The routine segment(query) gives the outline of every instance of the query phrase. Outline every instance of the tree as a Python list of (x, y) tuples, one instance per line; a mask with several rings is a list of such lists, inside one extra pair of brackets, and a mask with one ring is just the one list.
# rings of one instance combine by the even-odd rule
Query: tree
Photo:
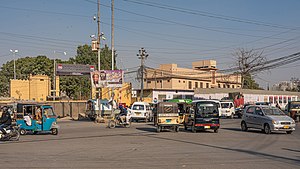
[[(24, 58), (20, 58), (15, 61), (16, 65), (16, 75), (17, 79), (28, 79), (29, 75), (32, 74), (32, 75), (43, 74), (53, 77), (54, 76), (50, 73), (53, 72), (53, 63), (50, 59), (45, 56), (29, 57), (29, 56)], [(13, 79), (13, 61), (8, 61), (7, 63), (2, 65), (0, 73), (0, 96), (4, 97), (8, 97), (9, 95), (9, 87), (10, 79)]]
[[(86, 99), (90, 98), (91, 90), (91, 86), (90, 77), (86, 76), (70, 77), (65, 76), (67, 77), (61, 77), (60, 82), (60, 87), (61, 91), (65, 92), (68, 97), (78, 99)], [(68, 62), (68, 63), (75, 64), (84, 64), (95, 65), (96, 69), (98, 69), (98, 59), (97, 52), (93, 52), (91, 46), (84, 44), (86, 45), (78, 46), (77, 50), (77, 54), (74, 58), (70, 58)], [(106, 44), (105, 47), (101, 49), (101, 70), (110, 70), (111, 68), (111, 51)], [(60, 62), (58, 61), (58, 63), (62, 63)]]
[(241, 48), (240, 49), (236, 49), (238, 50), (232, 55), (236, 58), (236, 63), (238, 67), (239, 72), (241, 75), (241, 83), (242, 88), (253, 89), (260, 89), (258, 84), (254, 81), (253, 76), (255, 74), (259, 72), (257, 70), (261, 69), (264, 67), (266, 60), (266, 59), (263, 55), (262, 56), (263, 52), (260, 52), (253, 49), (252, 50), (248, 50)]

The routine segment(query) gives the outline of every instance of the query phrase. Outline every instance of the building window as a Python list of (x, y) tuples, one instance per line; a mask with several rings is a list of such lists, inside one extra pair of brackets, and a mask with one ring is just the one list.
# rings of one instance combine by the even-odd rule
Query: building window
[(218, 84), (218, 88), (221, 88), (221, 84)]
[(228, 88), (230, 88), (230, 85), (227, 85)]
[(159, 83), (159, 81), (156, 82)]
[(204, 83), (200, 82), (200, 88), (203, 88), (203, 84)]
[(182, 82), (185, 83), (185, 81)]
[(147, 81), (147, 83), (151, 83), (151, 81)]
[(179, 80), (178, 82), (180, 83), (182, 81)]
[(44, 81), (44, 79), (40, 79), (40, 81)]
[(209, 88), (209, 83), (206, 83), (206, 88)]
[(162, 80), (160, 80), (160, 83), (162, 83)]
[(192, 82), (190, 81), (189, 80), (188, 85), (189, 89), (192, 89)]
[(170, 80), (167, 80), (167, 82), (170, 82)]
[(223, 84), (223, 88), (226, 88), (226, 86), (227, 85)]
[(235, 88), (234, 84), (233, 86), (232, 84), (232, 88)]
[(198, 82), (195, 82), (195, 88), (198, 88)]
[(148, 80), (144, 79), (144, 83), (145, 82)]

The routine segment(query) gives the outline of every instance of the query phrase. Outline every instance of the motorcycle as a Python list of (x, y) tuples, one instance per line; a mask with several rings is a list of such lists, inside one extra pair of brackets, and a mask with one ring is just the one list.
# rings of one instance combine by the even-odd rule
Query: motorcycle
[(0, 141), (18, 141), (20, 137), (19, 126), (15, 125), (10, 125), (12, 126), (9, 126), (3, 129), (6, 131), (6, 134), (3, 134), (0, 129)]
[[(108, 123), (108, 128), (115, 128), (116, 126), (120, 126), (126, 128), (130, 128), (131, 124), (131, 117), (126, 116), (126, 117), (123, 123), (119, 114), (115, 115)], [(129, 118), (128, 121), (126, 118)]]

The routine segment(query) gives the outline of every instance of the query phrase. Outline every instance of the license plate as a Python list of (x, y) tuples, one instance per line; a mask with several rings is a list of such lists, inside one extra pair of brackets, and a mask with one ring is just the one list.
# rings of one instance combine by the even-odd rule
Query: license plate
[(142, 114), (139, 112), (134, 113), (137, 115), (138, 115)]
[(209, 126), (204, 126), (204, 128), (209, 129), (211, 127)]
[(288, 126), (284, 126), (284, 129), (288, 129), (290, 127)]
[(171, 122), (171, 119), (166, 119), (166, 122), (169, 123)]

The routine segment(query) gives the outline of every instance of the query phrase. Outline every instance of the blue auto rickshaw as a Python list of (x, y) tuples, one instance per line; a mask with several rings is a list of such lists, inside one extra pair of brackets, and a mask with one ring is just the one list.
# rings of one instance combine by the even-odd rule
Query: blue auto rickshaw
[(39, 132), (44, 132), (50, 131), (53, 135), (57, 135), (59, 126), (57, 124), (57, 117), (53, 110), (52, 106), (48, 105), (27, 104), (17, 104), (16, 121), (17, 125), (20, 125), (20, 133), (21, 135), (25, 135), (28, 131), (32, 132), (35, 134)]

